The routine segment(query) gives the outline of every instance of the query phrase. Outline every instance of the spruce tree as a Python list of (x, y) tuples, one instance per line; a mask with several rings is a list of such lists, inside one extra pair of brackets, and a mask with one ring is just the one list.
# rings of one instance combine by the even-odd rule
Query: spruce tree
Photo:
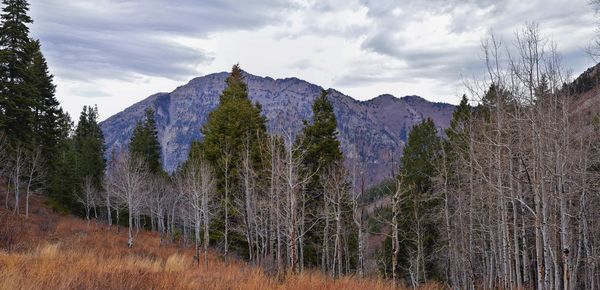
[(438, 215), (436, 211), (440, 204), (440, 200), (434, 195), (433, 186), (433, 179), (437, 173), (436, 169), (437, 161), (440, 156), (442, 143), (437, 130), (433, 121), (429, 118), (412, 128), (401, 159), (401, 167), (403, 195), (401, 201), (400, 239), (401, 243), (398, 265), (401, 274), (408, 275), (406, 271), (410, 266), (411, 253), (421, 252), (421, 263), (426, 267), (418, 274), (421, 280), (424, 272), (428, 278), (440, 278), (442, 273), (436, 260), (435, 254), (439, 246), (439, 231), (436, 225)]
[(81, 183), (86, 176), (91, 176), (93, 184), (97, 188), (101, 188), (101, 183), (105, 168), (104, 149), (104, 139), (103, 134), (97, 120), (98, 116), (98, 107), (84, 106), (78, 122), (74, 137), (74, 146), (77, 156), (77, 164), (79, 179)]
[(32, 130), (31, 126), (32, 120), (31, 100), (27, 97), (31, 95), (33, 89), (27, 80), (28, 72), (28, 67), (31, 57), (28, 53), (28, 47), (30, 43), (28, 24), (32, 23), (32, 19), (27, 14), (29, 8), (26, 0), (3, 0), (4, 9), (0, 17), (2, 22), (0, 29), (0, 129), (4, 131), (11, 142), (19, 141), (27, 144), (30, 140), (32, 136)]
[[(240, 176), (238, 168), (241, 161), (245, 145), (249, 147), (252, 165), (256, 173), (262, 168), (262, 161), (260, 151), (260, 147), (266, 135), (266, 120), (261, 114), (261, 106), (257, 103), (253, 105), (248, 96), (248, 90), (241, 68), (236, 63), (226, 81), (226, 87), (220, 96), (218, 106), (210, 113), (206, 122), (201, 129), (203, 137), (202, 141), (193, 144), (188, 157), (188, 161), (204, 159), (211, 163), (217, 176), (217, 189), (222, 199), (225, 195), (225, 171), (228, 177), (227, 181), (229, 192), (227, 204), (233, 206), (233, 201), (237, 194), (239, 199), (241, 194)], [(247, 256), (247, 244), (243, 236), (230, 232), (229, 237), (231, 249)], [(220, 212), (220, 217), (215, 219), (215, 224), (210, 227), (215, 229), (215, 236), (211, 239), (221, 239), (224, 231), (224, 212)], [(240, 215), (243, 209), (230, 210), (230, 228), (240, 227), (244, 221)], [(230, 155), (226, 169), (223, 160), (224, 149)]]
[(80, 176), (78, 170), (78, 160), (73, 138), (73, 122), (68, 114), (63, 114), (59, 120), (59, 126), (58, 143), (54, 155), (51, 160), (52, 163), (48, 178), (47, 188), (50, 196), (55, 203), (55, 206), (60, 208), (63, 211), (73, 211), (78, 208), (78, 204), (74, 194), (80, 190)]
[(32, 88), (30, 99), (31, 100), (33, 115), (32, 124), (33, 138), (36, 144), (40, 146), (44, 156), (50, 157), (55, 153), (56, 147), (61, 137), (61, 132), (60, 124), (63, 113), (55, 96), (55, 86), (53, 83), (53, 77), (49, 72), (47, 63), (40, 49), (40, 45), (39, 41), (31, 41), (29, 47), (31, 58), (31, 62), (28, 68), (28, 77), (29, 83)]
[(468, 102), (466, 95), (463, 95), (460, 103), (453, 113), (452, 118), (450, 122), (450, 126), (445, 130), (447, 138), (445, 143), (446, 149), (446, 153), (451, 164), (456, 158), (456, 154), (467, 149), (469, 136), (468, 133), (470, 129), (469, 128), (472, 116), (472, 109)]
[[(324, 200), (322, 183), (320, 177), (322, 171), (335, 163), (343, 164), (343, 155), (340, 149), (340, 144), (337, 138), (338, 133), (336, 117), (334, 113), (332, 105), (328, 99), (328, 91), (322, 90), (320, 95), (315, 100), (312, 106), (313, 114), (312, 124), (304, 120), (304, 127), (299, 137), (303, 151), (305, 155), (304, 162), (304, 166), (305, 174), (312, 176), (307, 185), (305, 191), (308, 196), (308, 204), (307, 206), (310, 216), (319, 216), (324, 206)], [(324, 226), (323, 221), (317, 221), (315, 226), (311, 230), (306, 233), (307, 237), (304, 241), (308, 241), (304, 252), (304, 261), (309, 266), (316, 266), (320, 264), (320, 256), (324, 250), (322, 247), (323, 241), (322, 234)]]
[(468, 102), (466, 95), (463, 95), (460, 103), (453, 113), (449, 128), (446, 129), (446, 134), (449, 140), (452, 140), (458, 138), (460, 134), (464, 132), (471, 118), (472, 109)]
[[(239, 161), (244, 142), (249, 142), (253, 152), (254, 157), (259, 161), (259, 139), (266, 135), (266, 120), (261, 114), (261, 109), (259, 104), (252, 104), (248, 96), (248, 90), (243, 75), (243, 73), (239, 65), (234, 65), (231, 74), (226, 80), (227, 86), (220, 96), (219, 105), (209, 115), (207, 121), (201, 130), (204, 139), (191, 152), (192, 156), (201, 157), (198, 154), (217, 165), (223, 147), (228, 147), (233, 154), (232, 167), (230, 169), (235, 171), (235, 165)], [(234, 172), (232, 175), (237, 176)]]
[[(311, 125), (306, 121), (304, 121), (304, 128), (302, 132), (302, 140), (305, 153), (305, 166), (312, 172), (316, 172), (319, 168), (323, 168), (335, 162), (344, 159), (340, 148), (340, 144), (337, 138), (337, 134), (338, 136), (336, 117), (334, 113), (332, 105), (327, 98), (328, 94), (326, 90), (322, 90), (321, 95), (315, 99), (312, 107), (313, 113), (313, 121)], [(315, 185), (319, 180), (314, 180)]]
[(158, 134), (154, 114), (154, 109), (148, 108), (145, 112), (145, 116), (143, 121), (139, 121), (134, 129), (129, 147), (130, 155), (136, 155), (141, 157), (146, 163), (151, 173), (158, 173), (162, 171), (161, 160), (161, 147), (158, 138)]

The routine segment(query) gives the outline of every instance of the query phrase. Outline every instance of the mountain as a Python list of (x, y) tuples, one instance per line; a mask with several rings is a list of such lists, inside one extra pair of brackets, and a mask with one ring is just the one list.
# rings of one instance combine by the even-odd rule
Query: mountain
[[(393, 161), (398, 161), (410, 130), (415, 124), (428, 117), (433, 119), (440, 130), (448, 126), (454, 106), (442, 103), (433, 103), (417, 96), (407, 96), (399, 99), (391, 95), (382, 95), (367, 101), (358, 101), (335, 90), (329, 89), (329, 97), (337, 117), (339, 136), (343, 152), (350, 161), (357, 160), (366, 167), (367, 176), (366, 183), (371, 184), (381, 181), (390, 175)], [(145, 109), (151, 106), (155, 111), (159, 140), (162, 147), (163, 166), (170, 172), (176, 169), (179, 164), (186, 159), (191, 142), (202, 138), (200, 129), (206, 120), (210, 111), (217, 106), (220, 93), (225, 87), (225, 80), (229, 73), (222, 72), (199, 77), (169, 93), (157, 93), (135, 104), (101, 123), (107, 147), (107, 156), (126, 148), (136, 122), (143, 117)], [(274, 79), (267, 77), (261, 77), (245, 73), (250, 98), (262, 105), (263, 113), (269, 120), (268, 126), (270, 131), (289, 131), (295, 134), (302, 128), (302, 121), (311, 119), (312, 113), (311, 106), (313, 101), (320, 93), (321, 87), (296, 78)]]
[(568, 89), (570, 94), (574, 95), (574, 101), (569, 109), (578, 120), (582, 122), (582, 123), (577, 124), (584, 129), (592, 124), (591, 123), (594, 119), (593, 117), (600, 112), (600, 62), (594, 66), (589, 68), (575, 79), (572, 83), (566, 85), (566, 89)]

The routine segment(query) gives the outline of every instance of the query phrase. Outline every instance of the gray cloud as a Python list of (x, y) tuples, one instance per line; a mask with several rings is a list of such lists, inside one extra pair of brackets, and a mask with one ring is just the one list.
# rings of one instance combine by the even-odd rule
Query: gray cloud
[[(97, 79), (135, 81), (138, 76), (162, 77), (182, 81), (199, 74), (199, 67), (208, 66), (223, 55), (219, 52), (185, 45), (180, 39), (213, 37), (222, 31), (242, 32), (276, 41), (295, 41), (298, 47), (311, 47), (302, 55), (289, 55), (289, 63), (276, 63), (260, 51), (250, 51), (249, 54), (271, 66), (298, 72), (314, 68), (328, 72), (325, 81), (333, 80), (333, 86), (352, 87), (377, 83), (404, 83), (419, 80), (431, 80), (432, 85), (445, 84), (449, 93), (460, 87), (464, 76), (480, 75), (484, 69), (481, 58), (480, 39), (490, 29), (509, 46), (516, 31), (527, 21), (536, 21), (548, 37), (556, 41), (565, 63), (578, 73), (591, 63), (583, 51), (593, 35), (595, 17), (586, 0), (499, 0), (321, 0), (317, 1), (277, 0), (240, 1), (234, 0), (96, 0), (30, 0), (32, 15), (36, 22), (32, 28), (34, 35), (42, 40), (43, 50), (50, 62), (53, 73), (61, 78), (81, 82)], [(418, 27), (429, 25), (446, 35), (428, 35)], [(317, 58), (325, 55), (331, 57), (330, 51), (340, 50), (340, 60), (332, 61)], [(321, 42), (330, 45), (316, 46), (308, 45), (302, 41)], [(92, 97), (95, 93), (80, 91), (72, 94)], [(231, 51), (247, 52), (242, 43)], [(342, 40), (326, 42), (333, 38)]]
[(281, 13), (294, 5), (278, 0), (241, 1), (227, 0), (223, 1), (215, 0), (204, 1), (182, 0), (173, 1), (155, 0), (134, 1), (130, 0), (69, 1), (55, 0), (31, 0), (31, 12), (36, 22), (33, 27), (34, 35), (42, 40), (44, 51), (53, 64), (53, 70), (63, 78), (81, 80), (93, 78), (123, 79), (128, 80), (138, 75), (157, 76), (180, 80), (195, 74), (197, 65), (210, 63), (213, 58), (209, 52), (186, 46), (171, 40), (176, 37), (205, 37), (215, 32), (233, 30), (252, 30), (268, 25), (274, 25), (281, 21)]
[(103, 91), (95, 89), (94, 89), (75, 88), (77, 89), (72, 89), (71, 91), (74, 95), (86, 98), (101, 98), (110, 97), (110, 94), (107, 93)]
[[(402, 64), (384, 68), (366, 61), (355, 61), (352, 69), (338, 76), (335, 80), (339, 86), (366, 83), (410, 81), (416, 79), (429, 79), (459, 85), (463, 76), (480, 75), (484, 69), (481, 57), (481, 45), (479, 41), (459, 43), (463, 34), (475, 31), (491, 31), (505, 41), (504, 46), (510, 50), (514, 34), (528, 21), (537, 22), (548, 38), (556, 42), (567, 66), (572, 66), (577, 73), (590, 64), (583, 48), (590, 39), (589, 31), (593, 25), (593, 14), (586, 0), (567, 1), (555, 0), (543, 0), (521, 1), (513, 0), (497, 1), (483, 1), (441, 0), (424, 1), (412, 0), (402, 1), (386, 0), (362, 0), (360, 4), (368, 9), (367, 14), (371, 22), (367, 31), (363, 33), (361, 48), (367, 51)], [(449, 18), (449, 23), (439, 29), (446, 29), (457, 40), (453, 43), (445, 40), (428, 45), (413, 45), (418, 38), (435, 38), (418, 32), (410, 34), (405, 33), (410, 25), (427, 24), (435, 14)], [(372, 58), (380, 61), (382, 58)]]

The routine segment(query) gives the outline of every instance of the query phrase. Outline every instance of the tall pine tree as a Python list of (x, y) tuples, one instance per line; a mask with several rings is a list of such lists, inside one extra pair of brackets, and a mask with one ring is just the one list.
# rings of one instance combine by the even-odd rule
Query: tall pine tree
[(33, 22), (27, 13), (29, 8), (26, 0), (3, 0), (3, 12), (0, 16), (2, 23), (0, 28), (0, 130), (4, 131), (11, 142), (19, 141), (27, 144), (32, 136), (32, 101), (29, 97), (34, 89), (28, 81), (28, 68), (31, 58), (28, 48), (30, 44), (28, 24)]
[(49, 157), (54, 155), (57, 146), (60, 141), (62, 128), (60, 124), (64, 114), (58, 101), (55, 96), (55, 86), (53, 83), (53, 77), (49, 72), (48, 66), (44, 57), (40, 49), (40, 45), (39, 41), (31, 41), (29, 47), (30, 54), (32, 58), (28, 70), (29, 83), (32, 88), (32, 95), (29, 97), (31, 101), (33, 116), (32, 123), (33, 139), (35, 143), (41, 147), (43, 155)]
[(138, 122), (134, 130), (129, 147), (130, 155), (136, 155), (141, 157), (146, 163), (149, 169), (153, 173), (158, 173), (162, 171), (161, 152), (161, 147), (158, 138), (158, 133), (153, 109), (149, 108), (145, 111), (144, 120)]
[[(440, 278), (442, 273), (435, 253), (439, 250), (439, 231), (436, 225), (438, 216), (436, 211), (440, 204), (440, 199), (434, 195), (433, 186), (433, 179), (437, 173), (436, 169), (437, 161), (440, 156), (442, 143), (433, 120), (428, 118), (414, 127), (409, 134), (408, 140), (404, 148), (401, 160), (401, 167), (403, 194), (401, 198), (400, 238), (399, 271), (407, 280), (414, 279), (422, 283), (425, 279)], [(419, 263), (419, 273), (409, 273), (407, 269), (416, 268), (416, 263)]]
[[(226, 184), (228, 189), (228, 197), (226, 203), (230, 207), (234, 206), (233, 200), (242, 197), (239, 168), (244, 150), (246, 146), (249, 150), (252, 167), (255, 172), (259, 172), (262, 167), (262, 161), (260, 151), (260, 145), (266, 135), (266, 119), (261, 114), (261, 106), (257, 103), (253, 105), (248, 96), (248, 90), (241, 68), (236, 63), (226, 81), (226, 87), (220, 96), (219, 105), (210, 113), (206, 122), (202, 128), (203, 140), (193, 144), (189, 154), (189, 160), (205, 159), (212, 164), (218, 179), (217, 188), (222, 200), (225, 196)], [(244, 237), (232, 231), (228, 237), (232, 250), (247, 256), (247, 244)], [(229, 232), (233, 228), (240, 228), (243, 223), (242, 215), (243, 209), (231, 209), (229, 216)], [(224, 212), (220, 212), (220, 217), (215, 219), (215, 224), (211, 227), (216, 229), (213, 239), (221, 239), (224, 232), (224, 225), (225, 219)], [(230, 158), (225, 165), (223, 157), (226, 153)]]
[[(324, 168), (333, 163), (342, 160), (343, 156), (340, 148), (340, 144), (337, 138), (337, 134), (338, 136), (336, 117), (334, 113), (332, 105), (327, 98), (328, 94), (326, 90), (322, 90), (321, 95), (315, 99), (312, 107), (313, 113), (313, 121), (311, 125), (306, 121), (304, 121), (304, 128), (302, 132), (302, 136), (303, 148), (305, 152), (305, 166), (312, 172), (316, 172), (320, 168)], [(318, 181), (318, 175), (315, 175), (312, 185), (317, 187)]]
[(62, 211), (68, 212), (69, 211), (76, 212), (79, 207), (75, 194), (81, 189), (81, 183), (78, 165), (78, 157), (73, 137), (73, 122), (68, 114), (64, 114), (59, 121), (60, 135), (58, 143), (56, 147), (56, 151), (52, 159), (52, 170), (47, 178), (48, 182), (47, 188), (50, 196), (55, 203), (55, 206)]
[(74, 136), (74, 147), (77, 157), (77, 161), (76, 165), (78, 169), (79, 179), (82, 183), (86, 176), (90, 176), (95, 187), (101, 188), (105, 166), (104, 151), (104, 139), (103, 134), (97, 120), (98, 116), (98, 107), (84, 106), (80, 116)]
[[(320, 179), (321, 172), (326, 168), (336, 163), (342, 164), (343, 159), (343, 155), (340, 149), (340, 144), (337, 138), (338, 133), (336, 117), (334, 113), (332, 105), (328, 99), (328, 91), (322, 90), (321, 95), (316, 98), (312, 106), (313, 114), (312, 124), (304, 120), (304, 127), (299, 137), (305, 157), (304, 160), (304, 166), (305, 174), (312, 176), (307, 185), (305, 191), (308, 197), (308, 203), (307, 208), (309, 216), (317, 217), (321, 215), (324, 205), (324, 201), (323, 188)], [(320, 257), (325, 249), (322, 249), (323, 241), (323, 230), (324, 226), (323, 222), (317, 220), (315, 226), (310, 229), (307, 233), (306, 244), (304, 252), (304, 261), (307, 266), (318, 266), (321, 261)]]

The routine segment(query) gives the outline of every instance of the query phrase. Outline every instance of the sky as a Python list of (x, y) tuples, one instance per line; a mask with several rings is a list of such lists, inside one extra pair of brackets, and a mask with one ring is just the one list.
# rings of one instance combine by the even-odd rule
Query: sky
[(40, 40), (57, 88), (57, 97), (66, 111), (76, 120), (83, 106), (98, 104), (101, 121), (156, 92), (170, 92), (195, 77), (229, 70), (235, 62), (251, 74), (276, 78), (297, 77), (326, 88), (334, 88), (359, 100), (366, 100), (387, 93), (397, 96), (419, 95), (429, 100), (456, 104), (465, 91), (465, 79), (476, 78), (484, 72), (481, 44), (490, 31), (510, 47), (514, 34), (528, 22), (537, 22), (544, 37), (556, 42), (564, 63), (576, 75), (595, 63), (584, 51), (595, 36), (600, 18), (586, 0), (396, 0), (242, 0), (30, 0), (30, 13), (34, 20), (30, 28), (32, 35)]

